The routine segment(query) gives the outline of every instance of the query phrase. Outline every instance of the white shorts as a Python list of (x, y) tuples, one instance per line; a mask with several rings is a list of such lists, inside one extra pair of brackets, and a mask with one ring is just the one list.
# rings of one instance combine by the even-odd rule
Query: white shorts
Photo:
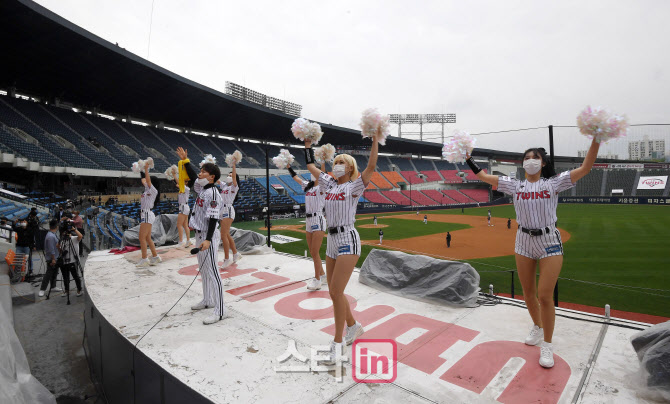
[(320, 231), (327, 232), (327, 226), (325, 218), (321, 215), (316, 215), (311, 217), (306, 218), (306, 232), (311, 233), (311, 232)]
[(189, 215), (190, 211), (190, 208), (188, 204), (181, 204), (183, 205), (179, 205), (179, 214), (188, 215)]
[(233, 206), (231, 205), (223, 205), (220, 211), (220, 220), (227, 219), (235, 219), (235, 210)]
[(517, 232), (515, 246), (515, 253), (532, 259), (538, 260), (546, 257), (558, 255), (563, 255), (563, 249), (562, 242), (559, 230), (550, 225), (548, 234), (545, 234), (535, 236), (522, 232), (520, 227)]
[(140, 213), (141, 217), (141, 223), (144, 223), (153, 224), (155, 220), (155, 214), (151, 211), (143, 211)]
[(359, 234), (353, 226), (345, 226), (342, 233), (328, 234), (327, 239), (327, 247), (326, 256), (335, 259), (340, 255), (361, 255), (361, 243)]

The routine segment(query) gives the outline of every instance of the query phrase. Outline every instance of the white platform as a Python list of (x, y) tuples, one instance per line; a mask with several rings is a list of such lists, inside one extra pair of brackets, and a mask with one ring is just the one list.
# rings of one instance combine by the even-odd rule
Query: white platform
[[(353, 403), (438, 402), (461, 403), (497, 402), (514, 403), (570, 403), (577, 392), (602, 328), (600, 324), (558, 317), (554, 341), (557, 366), (548, 370), (538, 366), (539, 349), (522, 343), (532, 323), (525, 309), (504, 305), (462, 309), (428, 304), (386, 294), (360, 284), (355, 271), (346, 290), (366, 331), (360, 339), (391, 338), (398, 343), (397, 377), (393, 383), (358, 383), (353, 380), (351, 363), (345, 363), (343, 381), (337, 382), (334, 372), (276, 372), (275, 367), (302, 364), (294, 359), (280, 364), (277, 358), (286, 352), (290, 340), (294, 340), (300, 353), (309, 358), (311, 346), (329, 344), (333, 337), (323, 330), (333, 324), (327, 285), (319, 292), (307, 292), (304, 281), (313, 273), (312, 262), (303, 258), (281, 254), (245, 256), (231, 272), (223, 272), (226, 302), (230, 317), (213, 325), (202, 325), (208, 311), (192, 312), (189, 307), (203, 297), (199, 278), (169, 314), (141, 340), (137, 348), (177, 378), (216, 403)], [(85, 270), (88, 294), (100, 313), (129, 341), (136, 343), (182, 295), (195, 277), (196, 258), (161, 248), (164, 263), (145, 269), (134, 268), (137, 253), (127, 256), (110, 256), (96, 252), (87, 261)], [(635, 330), (609, 326), (592, 370), (586, 379), (577, 402), (587, 403), (644, 402), (626, 382), (638, 368), (638, 361), (629, 341)], [(592, 316), (570, 313), (574, 317), (595, 320)]]

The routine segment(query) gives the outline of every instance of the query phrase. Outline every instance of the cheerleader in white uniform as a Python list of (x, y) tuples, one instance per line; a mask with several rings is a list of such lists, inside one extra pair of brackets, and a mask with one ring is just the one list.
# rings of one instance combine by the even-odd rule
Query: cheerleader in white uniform
[[(238, 261), (242, 258), (242, 254), (237, 251), (235, 243), (230, 233), (230, 228), (235, 218), (235, 210), (233, 206), (239, 192), (239, 177), (236, 172), (235, 162), (233, 163), (231, 175), (227, 176), (224, 183), (220, 184), (221, 194), (223, 205), (220, 212), (220, 231), (222, 244), (224, 251), (224, 261), (222, 267), (224, 269)], [(233, 259), (229, 259), (229, 249), (233, 251)]]
[(360, 176), (355, 159), (348, 154), (340, 154), (334, 159), (333, 173), (336, 179), (318, 169), (314, 163), (314, 154), (310, 140), (305, 140), (305, 153), (308, 170), (319, 180), (320, 186), (326, 190), (325, 207), (325, 214), (328, 221), (328, 231), (326, 261), (326, 271), (330, 297), (333, 303), (335, 327), (335, 336), (331, 344), (329, 359), (324, 361), (325, 364), (334, 364), (338, 355), (342, 352), (343, 344), (349, 345), (364, 332), (363, 327), (354, 319), (344, 292), (348, 282), (361, 253), (360, 237), (354, 225), (358, 201), (370, 181), (375, 169), (378, 156), (378, 138), (379, 134), (373, 138), (368, 165)]
[[(151, 265), (155, 265), (162, 261), (157, 254), (154, 244), (151, 237), (152, 231), (152, 225), (155, 219), (155, 215), (151, 210), (154, 206), (155, 200), (159, 198), (160, 193), (158, 179), (149, 175), (149, 164), (146, 164), (144, 176), (141, 180), (145, 188), (144, 192), (141, 196), (141, 203), (139, 239), (142, 256), (142, 259), (135, 265), (138, 267), (147, 267)], [(148, 259), (147, 246), (151, 249), (152, 257)]]
[[(189, 248), (192, 244), (190, 238), (190, 230), (188, 221), (190, 212), (190, 208), (188, 204), (190, 189), (188, 186), (184, 186), (184, 193), (178, 193), (178, 199), (179, 211), (178, 216), (177, 225), (179, 236), (179, 243), (178, 247), (182, 247), (182, 232), (185, 236), (185, 240), (183, 243), (183, 248)], [(175, 181), (178, 189), (180, 185)]]
[(294, 180), (299, 184), (305, 193), (306, 221), (306, 238), (311, 257), (312, 257), (314, 266), (314, 277), (307, 282), (307, 289), (312, 290), (317, 290), (321, 289), (322, 284), (326, 282), (326, 278), (320, 254), (320, 250), (326, 230), (326, 221), (323, 214), (326, 192), (319, 184), (319, 180), (312, 174), (312, 180), (309, 182), (298, 176), (292, 168), (288, 166), (288, 170)]
[[(580, 168), (556, 174), (543, 148), (528, 149), (523, 156), (523, 166), (526, 172), (526, 178), (522, 180), (484, 173), (468, 154), (466, 162), (479, 179), (495, 187), (501, 192), (512, 195), (517, 221), (519, 225), (516, 237), (515, 254), (518, 276), (521, 283), (526, 304), (534, 325), (525, 341), (529, 345), (540, 345), (541, 349), (539, 364), (548, 369), (554, 365), (552, 340), (555, 322), (555, 309), (553, 299), (553, 291), (563, 264), (563, 247), (559, 230), (556, 228), (558, 196), (560, 192), (573, 187), (575, 183), (589, 173), (596, 159), (600, 143), (593, 141)], [(539, 279), (536, 285), (536, 267), (539, 263), (540, 273)]]

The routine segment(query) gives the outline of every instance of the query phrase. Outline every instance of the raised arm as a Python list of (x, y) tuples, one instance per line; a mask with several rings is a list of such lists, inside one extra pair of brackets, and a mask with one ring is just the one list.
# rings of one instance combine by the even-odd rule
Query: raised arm
[(571, 171), (570, 174), (572, 183), (576, 183), (580, 179), (587, 175), (590, 171), (597, 157), (598, 151), (600, 145), (594, 138), (581, 166)]
[(295, 172), (291, 167), (289, 164), (287, 167), (287, 169), (291, 175), (293, 180), (297, 183), (301, 185), (302, 185), (303, 181), (303, 177), (302, 179), (299, 175), (298, 176)]
[(311, 174), (318, 178), (322, 172), (314, 163), (313, 159), (314, 154), (311, 145), (311, 140), (305, 139), (305, 152), (307, 167)]
[(469, 153), (466, 153), (466, 162), (473, 172), (477, 177), (477, 178), (486, 183), (496, 187), (498, 186), (498, 177), (499, 176), (485, 173), (474, 161)]
[(235, 187), (239, 187), (239, 185), (237, 181), (236, 164), (237, 163), (233, 162), (232, 169), (232, 175), (231, 173), (232, 178), (232, 182)]
[(145, 171), (146, 187), (151, 188), (152, 185), (149, 173), (149, 168), (148, 164), (145, 164)]
[(372, 145), (367, 167), (364, 170), (361, 175), (363, 183), (366, 187), (370, 182), (372, 176), (375, 171), (378, 157), (378, 137), (381, 133), (381, 127), (378, 131), (378, 136), (373, 136), (372, 141)]

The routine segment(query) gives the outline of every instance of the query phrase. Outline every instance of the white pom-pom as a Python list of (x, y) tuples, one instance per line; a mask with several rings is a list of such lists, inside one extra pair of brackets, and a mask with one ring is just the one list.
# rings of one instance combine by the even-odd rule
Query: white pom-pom
[(600, 107), (592, 108), (588, 106), (577, 116), (577, 124), (581, 133), (599, 143), (603, 143), (609, 140), (626, 136), (629, 124), (626, 116), (613, 114), (604, 108)]
[(328, 143), (320, 147), (315, 149), (314, 153), (316, 162), (322, 165), (326, 162), (333, 162), (335, 155), (336, 150), (333, 145)]
[(305, 139), (311, 140), (311, 144), (314, 145), (318, 144), (318, 143), (323, 135), (323, 133), (319, 124), (315, 122), (310, 122), (308, 126), (309, 128), (309, 132), (305, 135)]
[(206, 155), (205, 155), (203, 160), (202, 160), (199, 165), (201, 168), (204, 164), (209, 163), (216, 164), (216, 158), (210, 154)]
[(167, 169), (166, 170), (164, 174), (165, 174), (168, 180), (173, 180), (178, 179), (178, 169), (176, 165), (173, 165)]
[(240, 151), (236, 150), (234, 153), (226, 155), (225, 161), (228, 166), (232, 167), (234, 163), (236, 165), (240, 163), (242, 159), (242, 155)]
[(152, 157), (148, 157), (145, 161), (145, 164), (148, 164), (148, 167), (151, 169), (155, 168), (154, 167), (154, 161)]
[(306, 136), (307, 136), (311, 129), (309, 121), (303, 118), (296, 118), (291, 126), (291, 130), (295, 138), (300, 139), (298, 140), (304, 141)]
[(465, 162), (466, 157), (466, 153), (471, 153), (475, 146), (476, 139), (467, 132), (463, 131), (455, 131), (453, 137), (444, 144), (442, 156), (452, 163), (460, 163)]
[(131, 167), (132, 172), (136, 173), (140, 173), (141, 171), (140, 167), (139, 162), (134, 162)]
[[(390, 119), (389, 115), (383, 115), (375, 108), (367, 108), (363, 113), (360, 123), (361, 130), (363, 138), (370, 137), (378, 137), (378, 141), (380, 145), (385, 145), (386, 138), (390, 135)], [(379, 137), (377, 135), (381, 128), (381, 133)]]
[(295, 158), (287, 149), (281, 149), (279, 154), (272, 159), (273, 163), (277, 166), (278, 169), (285, 169), (294, 162)]

